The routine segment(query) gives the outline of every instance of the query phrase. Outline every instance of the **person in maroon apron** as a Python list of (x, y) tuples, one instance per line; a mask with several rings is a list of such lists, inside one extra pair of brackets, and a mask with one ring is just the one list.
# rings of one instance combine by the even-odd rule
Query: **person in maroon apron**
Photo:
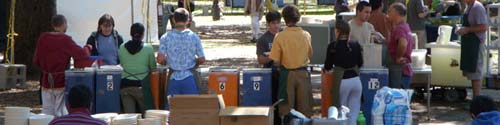
[(463, 17), (463, 26), (457, 31), (457, 34), (461, 35), (461, 51), (460, 68), (467, 79), (471, 80), (473, 91), (473, 95), (476, 96), (480, 94), (482, 74), (483, 60), (484, 43), (486, 36), (485, 32), (487, 28), (487, 15), (486, 11), (484, 7), (481, 3), (475, 0), (466, 0), (464, 2), (467, 4), (467, 8)]
[(88, 67), (92, 64), (92, 60), (89, 58), (91, 46), (81, 47), (74, 42), (71, 37), (65, 34), (67, 27), (67, 23), (66, 18), (62, 15), (57, 15), (52, 18), (51, 24), (54, 31), (52, 32), (46, 32), (41, 34), (38, 41), (33, 59), (33, 64), (41, 69), (42, 75), (40, 80), (42, 101), (42, 113), (59, 117), (67, 114), (66, 103), (64, 96), (64, 90), (66, 85), (64, 72), (70, 67), (70, 58), (73, 58), (75, 68), (81, 68)]

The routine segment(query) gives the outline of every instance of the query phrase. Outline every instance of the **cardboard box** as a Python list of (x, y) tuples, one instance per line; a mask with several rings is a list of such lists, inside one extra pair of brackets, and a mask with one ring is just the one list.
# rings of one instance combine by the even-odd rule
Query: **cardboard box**
[(220, 124), (220, 120), (218, 114), (219, 114), (219, 110), (218, 109), (214, 110), (208, 109), (194, 109), (190, 110), (178, 110), (172, 113), (169, 120), (171, 125), (218, 125)]
[(224, 108), (224, 103), (223, 99), (221, 95), (177, 95), (170, 99), (170, 124), (175, 125), (220, 125), (219, 113), (219, 109)]
[(169, 99), (170, 101), (170, 110), (181, 109), (218, 109), (216, 110), (222, 109), (225, 107), (225, 103), (222, 97), (222, 95), (177, 95)]
[(225, 107), (227, 108), (221, 110), (219, 114), (220, 115), (221, 123), (220, 125), (273, 125), (273, 109), (269, 107)]
[(317, 119), (312, 119), (312, 125), (348, 125), (348, 124), (347, 120), (338, 120), (332, 119), (321, 118)]

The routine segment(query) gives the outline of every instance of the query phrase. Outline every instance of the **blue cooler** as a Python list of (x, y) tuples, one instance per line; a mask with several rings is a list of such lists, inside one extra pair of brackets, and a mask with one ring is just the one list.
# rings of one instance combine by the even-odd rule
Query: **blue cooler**
[(374, 97), (377, 91), (378, 90), (383, 87), (388, 85), (388, 73), (388, 69), (384, 68), (361, 68), (360, 73), (360, 77), (362, 84), (362, 96), (363, 94), (362, 100), (363, 98), (362, 105), (362, 110), (366, 119), (366, 121), (367, 125), (372, 125), (371, 115), (371, 111), (374, 98)]
[[(93, 94), (91, 94), (95, 97), (94, 89), (95, 83), (95, 70), (91, 68), (87, 68), (85, 69), (72, 69), (65, 71), (65, 82), (66, 80), (65, 90), (64, 92), (66, 100), (67, 100), (69, 93), (70, 89), (75, 86), (81, 84), (85, 85), (86, 86), (91, 90)], [(95, 101), (93, 101), (90, 109), (91, 113), (95, 113)]]
[(241, 105), (244, 106), (271, 106), (273, 102), (272, 101), (272, 72), (270, 68), (253, 68), (251, 69), (243, 69), (243, 75), (242, 96)]
[(121, 67), (115, 66), (101, 66), (101, 68), (97, 69), (96, 78), (96, 85), (95, 89), (96, 93), (95, 100), (95, 107), (96, 113), (107, 113), (111, 112), (118, 113), (121, 111), (120, 94), (120, 90), (121, 74), (123, 70)]

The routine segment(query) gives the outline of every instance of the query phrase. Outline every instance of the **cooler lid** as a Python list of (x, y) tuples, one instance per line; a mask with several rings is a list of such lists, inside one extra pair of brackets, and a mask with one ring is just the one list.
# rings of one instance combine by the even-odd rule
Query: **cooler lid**
[(124, 70), (123, 69), (121, 66), (117, 65), (104, 65), (106, 66), (101, 66), (98, 70), (97, 68), (97, 73), (109, 72), (120, 73)]
[(236, 73), (240, 70), (236, 69), (224, 68), (211, 68), (210, 67), (209, 72), (234, 72)]
[(388, 69), (383, 67), (378, 67), (380, 68), (376, 67), (372, 67), (368, 68), (364, 67), (359, 69), (361, 70), (359, 71), (364, 72), (388, 72)]
[(65, 73), (95, 73), (96, 70), (93, 68), (88, 67), (83, 69), (78, 68), (70, 69), (65, 71)]
[(460, 49), (461, 45), (459, 43), (455, 42), (450, 42), (442, 44), (439, 44), (435, 42), (431, 42), (433, 43), (429, 43), (424, 46), (427, 48), (456, 48)]
[(244, 71), (242, 72), (271, 72), (272, 71), (271, 68), (247, 68), (242, 70)]
[(227, 107), (225, 108), (220, 110), (219, 115), (220, 116), (269, 116), (270, 114), (270, 107)]
[(101, 71), (111, 71), (109, 70), (113, 71), (122, 70), (124, 69), (119, 65), (105, 65), (103, 66), (99, 66), (101, 67), (96, 70)]

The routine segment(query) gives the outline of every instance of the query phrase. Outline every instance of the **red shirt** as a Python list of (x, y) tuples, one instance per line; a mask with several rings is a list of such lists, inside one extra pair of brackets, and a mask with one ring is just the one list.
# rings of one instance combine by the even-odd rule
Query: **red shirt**
[(70, 113), (68, 115), (57, 118), (56, 118), (49, 123), (49, 125), (107, 125), (107, 123), (105, 121), (97, 119), (91, 117), (91, 115), (88, 110), (89, 109), (83, 108), (73, 108), (75, 109), (70, 109)]
[[(79, 46), (73, 41), (71, 37), (66, 35), (62, 33), (50, 32), (40, 34), (40, 36), (36, 48), (33, 60), (34, 64), (39, 67), (42, 72), (41, 86), (45, 88), (61, 88), (65, 86), (65, 80), (64, 71), (68, 69), (70, 64), (70, 58), (73, 57), (75, 63), (75, 67), (80, 68), (87, 67), (92, 64), (92, 60), (89, 59), (89, 55), (83, 48)], [(48, 73), (52, 73), (54, 80), (54, 84), (55, 85), (51, 86), (48, 81)]]
[(398, 47), (398, 40), (402, 38), (406, 39), (407, 43), (407, 47), (405, 53), (403, 54), (403, 58), (407, 59), (406, 64), (403, 65), (403, 74), (406, 76), (412, 76), (413, 72), (411, 68), (411, 56), (412, 50), (414, 47), (414, 43), (413, 39), (411, 35), (411, 31), (409, 25), (406, 23), (400, 23), (393, 28), (389, 39), (388, 45), (388, 49), (393, 61), (396, 62), (397, 51)]

